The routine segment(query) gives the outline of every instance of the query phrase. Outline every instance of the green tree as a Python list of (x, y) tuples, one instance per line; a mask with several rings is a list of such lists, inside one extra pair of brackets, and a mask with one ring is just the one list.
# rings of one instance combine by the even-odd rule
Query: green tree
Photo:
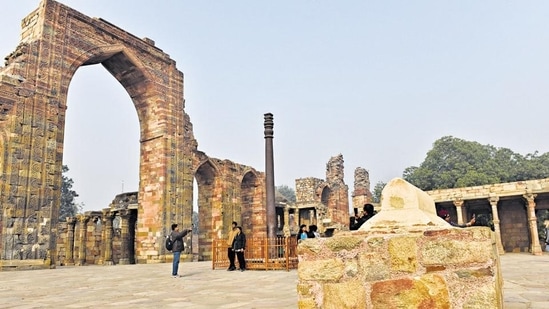
[(294, 203), (296, 202), (296, 197), (295, 190), (286, 185), (282, 185), (280, 186), (276, 186), (275, 189), (277, 191), (285, 197), (289, 202)]
[(374, 187), (374, 189), (372, 193), (372, 201), (375, 203), (380, 203), (381, 201), (381, 194), (383, 189), (387, 183), (382, 181), (378, 181)]
[(81, 211), (83, 205), (76, 204), (75, 199), (78, 195), (72, 188), (74, 182), (71, 178), (67, 177), (65, 173), (69, 172), (69, 168), (64, 164), (62, 167), (62, 178), (61, 197), (61, 201), (59, 213), (59, 221), (66, 221), (66, 217), (74, 217), (77, 213)]
[(482, 145), (477, 142), (467, 141), (447, 135), (434, 142), (433, 147), (419, 167), (412, 166), (405, 169), (403, 175), (404, 179), (423, 190), (444, 189), (482, 185), (495, 183), (510, 182), (549, 177), (549, 154), (538, 155), (537, 152), (523, 156), (505, 148), (499, 148), (489, 145)]

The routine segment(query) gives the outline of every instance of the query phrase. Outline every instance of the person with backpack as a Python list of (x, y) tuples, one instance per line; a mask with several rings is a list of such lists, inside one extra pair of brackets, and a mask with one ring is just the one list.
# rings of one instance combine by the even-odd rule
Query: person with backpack
[(192, 229), (186, 229), (180, 232), (179, 229), (178, 224), (172, 224), (171, 227), (172, 231), (169, 237), (173, 243), (172, 252), (173, 252), (172, 273), (173, 278), (177, 278), (182, 277), (178, 273), (179, 264), (180, 260), (181, 253), (184, 248), (183, 238), (190, 232), (192, 232)]

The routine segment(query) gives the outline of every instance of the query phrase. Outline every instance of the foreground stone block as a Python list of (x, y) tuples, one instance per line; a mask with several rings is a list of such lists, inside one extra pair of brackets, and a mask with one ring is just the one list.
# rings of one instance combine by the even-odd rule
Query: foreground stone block
[(367, 228), (357, 231), (340, 233), (331, 238), (306, 239), (298, 247), (299, 261), (298, 274), (298, 308), (483, 308), (502, 308), (503, 301), (501, 273), (494, 234), (490, 229), (485, 227), (455, 228), (436, 216), (434, 202), (420, 190), (401, 179), (397, 179), (390, 182), (382, 192), (382, 210), (368, 222)]

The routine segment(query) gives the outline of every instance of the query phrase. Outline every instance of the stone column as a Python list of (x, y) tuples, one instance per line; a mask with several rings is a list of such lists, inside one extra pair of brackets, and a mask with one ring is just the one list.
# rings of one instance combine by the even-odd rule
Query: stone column
[(289, 207), (290, 206), (286, 205), (284, 207), (284, 220), (283, 233), (285, 237), (289, 237), (291, 234), (289, 220)]
[(104, 246), (103, 257), (103, 265), (113, 265), (112, 252), (113, 228), (113, 223), (114, 213), (109, 210), (111, 209), (103, 209), (103, 217), (102, 224), (103, 222), (104, 232), (102, 242)]
[(71, 218), (67, 218), (67, 242), (65, 245), (65, 265), (74, 265), (74, 246), (75, 238), (74, 236), (75, 228), (77, 220), (75, 217), (69, 217)]
[(87, 231), (87, 225), (90, 219), (90, 215), (78, 215), (77, 219), (80, 225), (79, 245), (78, 264), (80, 266), (85, 265), (86, 261), (86, 253)]
[(453, 203), (456, 208), (458, 223), (459, 224), (461, 225), (464, 224), (463, 214), (463, 210), (462, 205), (463, 207), (464, 202), (461, 198), (457, 198), (453, 200)]
[(500, 228), (500, 222), (498, 213), (497, 204), (499, 200), (499, 196), (495, 195), (496, 194), (491, 194), (489, 200), (492, 210), (492, 219), (494, 226), (494, 230), (496, 238), (496, 243), (497, 249), (499, 254), (502, 255), (505, 253), (502, 243)]
[(274, 169), (274, 162), (273, 141), (274, 133), (273, 126), (274, 128), (273, 114), (267, 112), (264, 116), (264, 127), (265, 149), (265, 175), (266, 179), (265, 183), (266, 189), (266, 208), (267, 238), (275, 238), (277, 235), (276, 216), (275, 199)]
[(537, 228), (537, 219), (535, 213), (535, 205), (536, 207), (535, 199), (538, 194), (533, 194), (527, 190), (527, 193), (523, 195), (527, 202), (527, 214), (529, 223), (530, 233), (531, 239), (530, 250), (533, 255), (541, 255), (542, 251), (540, 246), (538, 233)]
[(129, 264), (129, 227), (130, 210), (124, 209), (119, 211), (120, 216), (121, 242), (121, 257), (118, 263), (122, 265)]
[(316, 224), (316, 219), (315, 210), (309, 210), (310, 225)]

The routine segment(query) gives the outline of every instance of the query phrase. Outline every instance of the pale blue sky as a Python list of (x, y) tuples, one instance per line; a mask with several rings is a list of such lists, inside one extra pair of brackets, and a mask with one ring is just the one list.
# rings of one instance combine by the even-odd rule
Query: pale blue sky
[[(522, 154), (549, 151), (546, 135), (549, 129), (546, 115), (549, 111), (549, 1), (306, 1), (302, 0), (252, 1), (223, 1), (65, 0), (61, 2), (91, 17), (101, 17), (137, 36), (150, 38), (176, 61), (178, 69), (185, 74), (186, 112), (190, 115), (200, 150), (213, 157), (232, 160), (264, 171), (263, 113), (274, 113), (275, 184), (294, 186), (294, 179), (305, 177), (325, 178), (326, 163), (332, 155), (343, 154), (345, 162), (345, 180), (352, 193), (354, 168), (363, 167), (370, 171), (371, 184), (401, 176), (404, 168), (422, 163), (434, 140), (447, 135), (513, 150)], [(136, 113), (125, 90), (100, 66), (80, 68), (70, 85), (64, 163), (68, 165), (78, 193), (87, 210), (104, 208), (121, 191), (137, 190), (138, 178), (139, 133)], [(0, 56), (8, 55), (18, 45), (21, 19), (38, 6), (39, 0), (20, 0), (3, 2), (0, 23)]]

